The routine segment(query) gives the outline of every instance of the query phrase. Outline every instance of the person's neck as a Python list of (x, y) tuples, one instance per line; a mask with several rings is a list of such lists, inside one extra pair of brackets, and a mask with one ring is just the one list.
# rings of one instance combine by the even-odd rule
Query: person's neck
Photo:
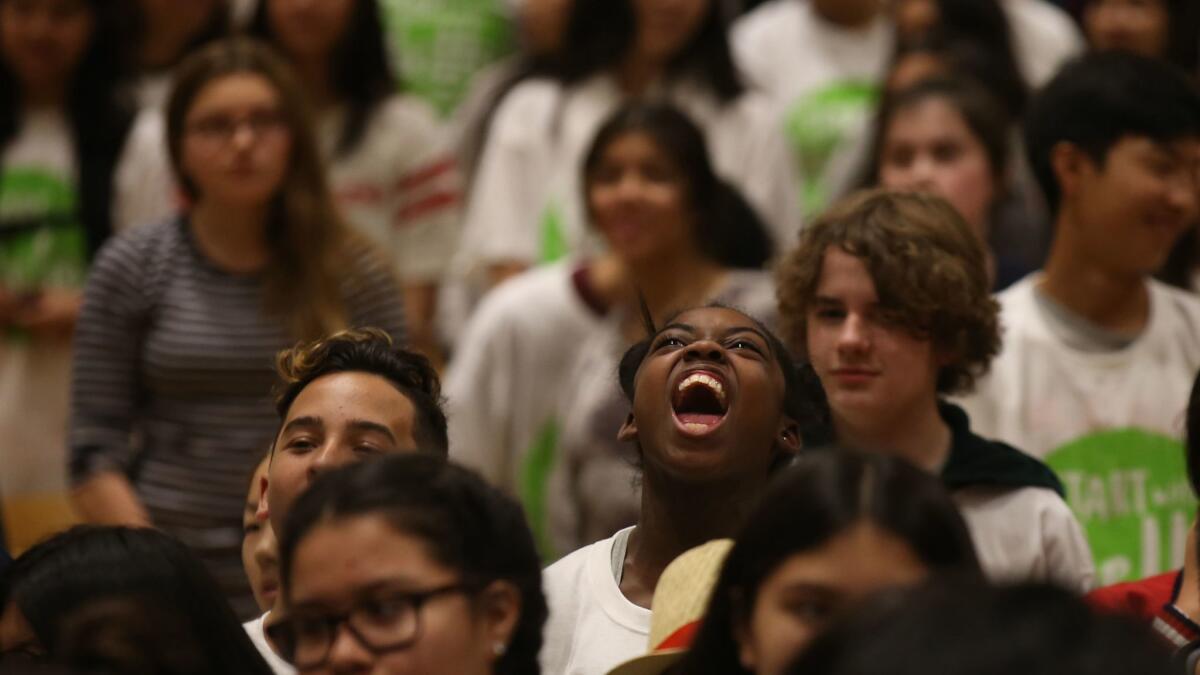
[(838, 29), (851, 32), (864, 31), (874, 23), (879, 14), (878, 11), (870, 13), (864, 12), (850, 12), (844, 11), (840, 4), (833, 4), (829, 2), (813, 2), (812, 7), (817, 17)]
[(1142, 331), (1149, 319), (1150, 303), (1149, 293), (1145, 277), (1135, 272), (1114, 270), (1106, 268), (1086, 254), (1086, 249), (1072, 236), (1075, 229), (1069, 222), (1070, 216), (1065, 214), (1058, 218), (1055, 226), (1057, 233), (1044, 269), (1040, 290), (1060, 305), (1103, 329), (1122, 334), (1135, 335)]
[(724, 482), (704, 485), (682, 484), (670, 479), (657, 479), (647, 472), (644, 479), (640, 516), (628, 542), (620, 591), (634, 604), (649, 608), (657, 582), (666, 566), (684, 552), (714, 539), (733, 537), (747, 512), (767, 481), (766, 475), (757, 481)]
[(26, 85), (21, 87), (21, 105), (25, 113), (34, 113), (49, 110), (62, 109), (67, 101), (67, 88), (66, 84), (38, 83), (34, 85)]
[[(664, 313), (685, 309), (703, 302), (711, 295), (718, 280), (724, 276), (725, 270), (722, 266), (694, 252), (684, 252), (671, 258), (654, 260), (652, 264), (630, 265), (634, 289), (640, 291), (657, 320), (661, 321)], [(636, 296), (630, 300), (636, 303)]]
[(267, 207), (255, 209), (225, 207), (202, 199), (190, 212), (190, 226), (200, 252), (218, 267), (232, 273), (247, 274), (260, 271), (269, 261), (270, 253), (266, 237)]
[(952, 432), (938, 411), (936, 395), (929, 400), (910, 410), (906, 410), (885, 419), (874, 417), (861, 423), (849, 420), (832, 410), (834, 429), (839, 445), (870, 451), (882, 452), (901, 459), (932, 473), (938, 473), (948, 458), (951, 449)]
[(627, 58), (617, 73), (618, 84), (623, 93), (631, 97), (644, 95), (663, 73), (663, 64), (639, 54), (634, 53)]
[(328, 59), (322, 58), (306, 58), (293, 59), (296, 70), (300, 75), (315, 109), (319, 111), (327, 108), (336, 102), (336, 97), (332, 84), (329, 67)]
[(144, 32), (145, 37), (138, 55), (138, 60), (141, 67), (147, 70), (157, 70), (172, 66), (181, 56), (191, 38), (194, 28), (186, 23), (178, 22), (167, 18), (161, 21), (151, 21)]

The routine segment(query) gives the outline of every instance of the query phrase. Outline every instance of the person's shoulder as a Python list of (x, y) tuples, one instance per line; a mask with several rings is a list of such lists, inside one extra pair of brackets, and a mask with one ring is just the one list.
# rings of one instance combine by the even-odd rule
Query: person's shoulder
[(559, 81), (545, 76), (524, 80), (511, 89), (503, 98), (497, 107), (492, 123), (491, 136), (506, 138), (519, 135), (523, 132), (527, 133), (545, 134), (546, 128), (555, 111), (565, 94), (565, 89)]
[(138, 226), (120, 233), (108, 239), (97, 255), (96, 265), (103, 265), (106, 260), (136, 261), (140, 265), (153, 266), (174, 258), (174, 253), (182, 246), (186, 244), (184, 229), (179, 217), (172, 217), (154, 223)]
[(382, 123), (388, 127), (414, 134), (423, 133), (427, 129), (437, 129), (440, 125), (439, 118), (434, 108), (422, 99), (408, 94), (398, 93), (389, 96), (380, 102), (374, 109), (374, 118), (377, 123)]
[(504, 281), (489, 291), (481, 300), (477, 311), (509, 313), (515, 311), (524, 314), (535, 313), (544, 315), (557, 309), (556, 305), (564, 304), (568, 299), (571, 291), (569, 279), (572, 271), (570, 264), (566, 262), (558, 262), (553, 264), (536, 266)]
[(1094, 609), (1105, 612), (1128, 614), (1147, 619), (1155, 616), (1165, 604), (1170, 602), (1179, 576), (1179, 570), (1173, 571), (1139, 580), (1119, 583), (1095, 589), (1085, 596), (1086, 602)]
[(1164, 300), (1174, 307), (1193, 314), (1200, 311), (1200, 296), (1194, 292), (1176, 287), (1152, 278), (1147, 281), (1152, 298)]
[(547, 595), (562, 598), (562, 592), (570, 595), (582, 592), (587, 567), (592, 557), (599, 555), (608, 555), (611, 551), (614, 541), (612, 537), (586, 545), (568, 554), (546, 567), (543, 573), (543, 578), (546, 589)]
[(760, 43), (765, 40), (771, 42), (795, 32), (800, 28), (804, 10), (801, 0), (769, 0), (746, 14), (735, 22), (732, 29), (733, 39), (746, 48), (754, 48), (755, 43)]

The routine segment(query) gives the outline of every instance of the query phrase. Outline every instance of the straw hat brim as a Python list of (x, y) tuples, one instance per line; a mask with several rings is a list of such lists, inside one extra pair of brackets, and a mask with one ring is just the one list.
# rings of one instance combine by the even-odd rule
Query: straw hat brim
[(636, 657), (617, 666), (608, 672), (608, 675), (660, 675), (669, 667), (678, 661), (687, 651), (683, 648), (662, 650)]

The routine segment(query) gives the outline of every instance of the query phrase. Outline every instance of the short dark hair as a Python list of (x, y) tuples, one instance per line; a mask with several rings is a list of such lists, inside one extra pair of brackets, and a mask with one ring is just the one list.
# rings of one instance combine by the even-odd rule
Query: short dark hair
[(541, 563), (521, 505), (468, 469), (423, 454), (404, 454), (383, 457), (343, 467), (319, 476), (289, 511), (280, 541), (281, 577), (286, 597), (292, 582), (292, 568), (298, 546), (307, 534), (325, 521), (379, 514), (396, 530), (423, 540), (435, 561), (460, 573), (463, 582), (478, 587), (500, 580), (511, 582), (521, 594), (521, 615), (509, 647), (496, 664), (496, 675), (513, 675), (538, 672), (537, 658), (542, 642), (542, 631), (548, 612), (542, 588)]
[(276, 367), (280, 380), (277, 390), (276, 408), (282, 423), (295, 399), (311, 382), (325, 375), (343, 372), (361, 372), (376, 375), (387, 380), (411, 402), (415, 411), (414, 439), (421, 451), (447, 456), (449, 447), (446, 416), (442, 407), (441, 385), (437, 372), (425, 356), (397, 346), (386, 332), (376, 328), (360, 328), (342, 331), (310, 343), (303, 343), (278, 353)]
[(1062, 195), (1051, 161), (1052, 151), (1059, 142), (1067, 142), (1077, 147), (1099, 166), (1104, 164), (1111, 148), (1126, 136), (1143, 136), (1158, 142), (1168, 142), (1200, 135), (1200, 92), (1185, 75), (1170, 65), (1157, 60), (1122, 52), (1102, 52), (1083, 56), (1065, 66), (1031, 101), (1024, 124), (1024, 138), (1030, 165), (1052, 214), (1057, 215)]
[(1129, 617), (1096, 613), (1076, 594), (1054, 585), (1029, 583), (1013, 586), (990, 586), (983, 583), (955, 580), (928, 583), (918, 588), (883, 594), (816, 638), (786, 672), (790, 675), (920, 675), (930, 673), (985, 675), (1059, 675), (1163, 675), (1174, 672), (1166, 642), (1146, 624)]
[(157, 607), (186, 609), (175, 616), (181, 630), (193, 643), (187, 646), (208, 665), (198, 671), (270, 675), (271, 671), (247, 636), (212, 577), (184, 544), (155, 529), (82, 525), (56, 535), (32, 547), (10, 565), (0, 579), (0, 608), (14, 602), (28, 621), (39, 641), (53, 654), (59, 651), (68, 619), (99, 604), (111, 601), (142, 603)]
[(688, 115), (668, 103), (634, 101), (621, 107), (605, 121), (595, 135), (584, 162), (584, 203), (588, 203), (587, 190), (609, 145), (626, 134), (639, 133), (647, 135), (683, 176), (690, 210), (696, 220), (692, 236), (701, 252), (711, 260), (726, 267), (761, 269), (772, 256), (773, 243), (764, 222), (736, 188), (718, 176), (712, 164), (703, 132)]
[[(715, 302), (707, 305), (679, 310), (669, 315), (663, 325), (668, 325), (680, 315), (698, 309), (714, 308), (725, 309), (737, 312), (751, 320), (767, 339), (774, 358), (784, 379), (785, 390), (783, 404), (783, 412), (799, 424), (817, 411), (810, 409), (809, 397), (801, 383), (798, 368), (787, 347), (769, 328), (758, 319), (737, 308)], [(634, 397), (636, 375), (661, 329), (647, 324), (647, 336), (630, 346), (623, 354), (618, 365), (618, 383), (625, 397), (632, 404)]]
[[(637, 30), (636, 19), (631, 0), (574, 0), (568, 20), (563, 44), (567, 46), (557, 56), (558, 65), (554, 72), (561, 81), (571, 84), (581, 81), (599, 72), (616, 67), (625, 59), (634, 42)], [(742, 94), (745, 88), (734, 62), (727, 36), (728, 22), (722, 2), (710, 2), (707, 13), (693, 38), (667, 65), (668, 78), (694, 77), (704, 83), (721, 102), (729, 102)]]
[(907, 543), (918, 559), (936, 574), (977, 577), (982, 575), (966, 523), (939, 479), (897, 458), (834, 448), (807, 452), (792, 466), (778, 474), (738, 534), (713, 591), (708, 611), (681, 671), (690, 675), (749, 673), (740, 663), (734, 629), (751, 615), (758, 592), (764, 581), (790, 557), (814, 550), (859, 522), (871, 522)]

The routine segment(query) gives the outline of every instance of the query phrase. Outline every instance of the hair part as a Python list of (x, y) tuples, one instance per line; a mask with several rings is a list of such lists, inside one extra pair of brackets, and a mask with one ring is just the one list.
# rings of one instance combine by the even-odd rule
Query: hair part
[(396, 531), (422, 540), (433, 559), (461, 575), (462, 582), (478, 589), (498, 580), (513, 584), (521, 596), (520, 617), (507, 650), (495, 663), (496, 675), (516, 675), (537, 671), (537, 657), (542, 644), (542, 631), (548, 612), (542, 588), (541, 563), (521, 505), (470, 470), (425, 455), (409, 454), (390, 456), (347, 466), (319, 476), (289, 512), (280, 541), (281, 576), (285, 598), (289, 598), (293, 580), (292, 571), (297, 551), (306, 536), (322, 524), (340, 522), (351, 518), (375, 516), (384, 518)]
[(873, 280), (883, 318), (918, 338), (931, 340), (936, 351), (948, 360), (937, 375), (936, 390), (943, 395), (969, 392), (978, 377), (986, 373), (1000, 346), (999, 305), (990, 293), (984, 246), (977, 235), (948, 202), (928, 194), (873, 190), (855, 194), (836, 204), (801, 231), (798, 245), (783, 256), (778, 266), (776, 285), (784, 340), (807, 359), (808, 312), (814, 303), (827, 251), (835, 248), (860, 259)]
[(420, 451), (444, 457), (448, 455), (448, 432), (439, 376), (426, 356), (397, 346), (386, 332), (375, 328), (359, 328), (342, 331), (321, 339), (281, 351), (276, 357), (276, 368), (279, 378), (276, 399), (276, 409), (282, 424), (294, 401), (307, 386), (317, 379), (327, 375), (345, 372), (359, 372), (383, 377), (412, 403), (415, 413), (414, 437)]
[(1099, 167), (1104, 167), (1111, 148), (1126, 137), (1145, 137), (1162, 144), (1200, 136), (1200, 92), (1185, 75), (1167, 63), (1136, 55), (1118, 52), (1104, 52), (1086, 55), (1066, 65), (1034, 98), (1029, 107), (1024, 126), (1025, 144), (1031, 168), (1053, 215), (1057, 215), (1063, 196), (1052, 162), (1052, 155), (1057, 144), (1067, 143), (1079, 149)]
[(703, 132), (685, 113), (667, 103), (633, 101), (623, 105), (605, 121), (595, 135), (584, 161), (583, 202), (589, 204), (588, 193), (607, 151), (612, 144), (628, 135), (641, 134), (646, 135), (682, 177), (689, 209), (694, 218), (692, 237), (701, 253), (707, 258), (725, 267), (761, 269), (773, 255), (773, 244), (765, 223), (737, 189), (717, 175), (712, 164)]
[(976, 577), (983, 575), (965, 522), (938, 478), (894, 457), (856, 452), (836, 447), (808, 452), (776, 476), (738, 534), (714, 588), (706, 615), (680, 671), (693, 675), (750, 673), (740, 663), (734, 628), (749, 623), (761, 586), (791, 557), (811, 552), (857, 525), (869, 523), (905, 542), (934, 576), (960, 575)]
[(323, 159), (316, 143), (308, 100), (291, 68), (267, 47), (251, 39), (238, 37), (216, 42), (188, 57), (178, 68), (166, 109), (168, 147), (174, 171), (183, 189), (192, 200), (204, 198), (183, 169), (182, 156), (187, 117), (198, 95), (214, 82), (226, 77), (249, 75), (264, 78), (279, 95), (279, 111), (283, 115), (292, 140), (289, 167), (277, 194), (269, 205), (267, 236), (271, 256), (264, 274), (266, 311), (286, 319), (295, 338), (310, 339), (346, 328), (350, 317), (342, 293), (363, 283), (359, 275), (347, 267), (346, 260), (371, 254), (372, 248), (345, 224), (330, 192)]

